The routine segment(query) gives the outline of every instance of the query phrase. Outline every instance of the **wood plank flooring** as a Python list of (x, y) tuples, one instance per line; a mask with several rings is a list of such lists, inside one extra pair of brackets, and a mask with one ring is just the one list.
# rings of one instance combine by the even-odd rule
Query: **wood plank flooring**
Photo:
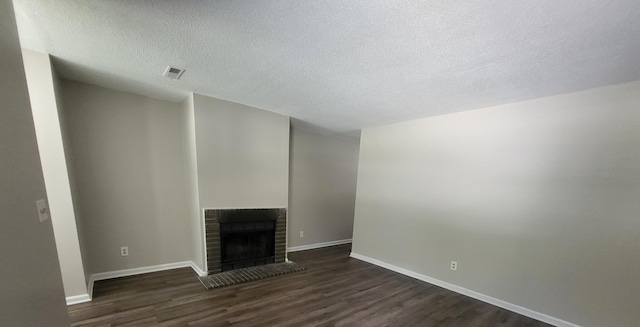
[(548, 325), (520, 315), (349, 257), (350, 244), (288, 254), (290, 259), (307, 268), (305, 271), (255, 282), (207, 291), (190, 268), (186, 268), (96, 282), (93, 302), (69, 306), (69, 314), (73, 326), (439, 326), (522, 326), (535, 327)]

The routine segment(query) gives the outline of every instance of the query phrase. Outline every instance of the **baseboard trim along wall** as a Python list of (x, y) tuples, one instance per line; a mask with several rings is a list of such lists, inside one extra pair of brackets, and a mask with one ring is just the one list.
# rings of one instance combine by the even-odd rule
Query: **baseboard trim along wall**
[(327, 242), (317, 243), (306, 245), (297, 246), (289, 247), (287, 248), (287, 252), (294, 252), (307, 250), (320, 248), (332, 246), (345, 244), (352, 243), (352, 239), (346, 239), (342, 240), (332, 241)]
[(207, 276), (208, 274), (207, 272), (198, 266), (195, 262), (191, 261), (190, 263), (190, 267), (200, 276)]
[(452, 284), (406, 269), (375, 259), (366, 256), (351, 252), (350, 257), (367, 262), (383, 268), (429, 283), (452, 291), (511, 311), (558, 327), (581, 327), (581, 326), (533, 310), (514, 304), (480, 293)]
[(192, 261), (182, 261), (184, 262), (179, 262), (143, 267), (128, 269), (92, 274), (89, 279), (88, 290), (89, 302), (93, 296), (93, 287), (95, 281), (104, 280), (122, 277), (137, 275), (173, 269), (189, 267), (193, 269), (199, 276), (205, 276), (208, 274)]
[(70, 296), (66, 297), (66, 304), (69, 305), (79, 304), (81, 303), (90, 302), (91, 300), (91, 298), (89, 294), (82, 294), (80, 295)]

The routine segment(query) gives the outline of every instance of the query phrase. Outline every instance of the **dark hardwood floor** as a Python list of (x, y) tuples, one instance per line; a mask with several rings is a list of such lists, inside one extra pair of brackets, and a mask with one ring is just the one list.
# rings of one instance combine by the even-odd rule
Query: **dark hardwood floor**
[(209, 291), (205, 289), (197, 279), (197, 275), (189, 268), (180, 269), (96, 282), (92, 302), (69, 306), (69, 314), (73, 326), (439, 326), (550, 326), (543, 323), (485, 303), (396, 273), (349, 257), (350, 245), (344, 245), (289, 254), (289, 259), (307, 268), (306, 271), (255, 282)]

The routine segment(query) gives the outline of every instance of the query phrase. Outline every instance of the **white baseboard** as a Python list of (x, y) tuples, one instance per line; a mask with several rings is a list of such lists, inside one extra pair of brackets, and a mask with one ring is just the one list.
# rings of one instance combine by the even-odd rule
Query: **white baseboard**
[(89, 294), (81, 294), (83, 295), (79, 295), (66, 297), (66, 304), (69, 305), (79, 304), (81, 303), (90, 302), (91, 300), (91, 298)]
[(87, 287), (88, 294), (91, 300), (92, 300), (93, 296), (93, 292), (94, 282), (95, 281), (92, 274), (89, 278), (88, 284)]
[(92, 274), (90, 278), (96, 281), (117, 278), (142, 274), (180, 268), (188, 267), (192, 267), (192, 261), (184, 261), (182, 262), (178, 262), (151, 266), (128, 269), (100, 273)]
[(414, 272), (410, 270), (395, 266), (391, 264), (352, 252), (350, 255), (353, 258), (367, 262), (425, 282), (441, 287), (452, 291), (514, 312), (558, 327), (581, 327), (581, 326), (527, 308), (514, 304), (477, 292), (452, 284), (439, 280), (429, 276)]
[(329, 241), (330, 242), (317, 243), (306, 245), (290, 247), (287, 248), (287, 252), (294, 252), (307, 250), (320, 248), (332, 246), (345, 244), (352, 243), (352, 239), (343, 239), (345, 240)]
[(203, 276), (207, 276), (208, 274), (208, 273), (198, 266), (195, 262), (191, 261), (190, 264), (191, 264), (190, 266), (198, 275), (202, 277)]
[(93, 296), (93, 287), (95, 281), (111, 279), (116, 278), (136, 275), (149, 273), (181, 268), (190, 267), (200, 276), (205, 276), (208, 274), (192, 261), (185, 261), (179, 262), (151, 266), (128, 269), (92, 274), (89, 279), (88, 290), (89, 302)]

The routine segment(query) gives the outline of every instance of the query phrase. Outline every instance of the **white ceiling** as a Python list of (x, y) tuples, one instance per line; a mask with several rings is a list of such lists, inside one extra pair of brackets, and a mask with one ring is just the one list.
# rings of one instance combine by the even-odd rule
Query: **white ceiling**
[[(63, 77), (178, 102), (190, 91), (252, 106), (294, 117), (305, 125), (317, 127), (327, 133), (342, 133), (376, 125), (484, 107), (640, 79), (640, 0), (622, 0), (454, 1), (450, 0), (420, 1), (363, 0), (335, 1), (258, 0), (252, 1), (158, 1), (14, 0), (21, 40), (24, 47), (53, 54), (57, 70)], [(161, 77), (168, 64), (187, 71), (178, 82)]]

